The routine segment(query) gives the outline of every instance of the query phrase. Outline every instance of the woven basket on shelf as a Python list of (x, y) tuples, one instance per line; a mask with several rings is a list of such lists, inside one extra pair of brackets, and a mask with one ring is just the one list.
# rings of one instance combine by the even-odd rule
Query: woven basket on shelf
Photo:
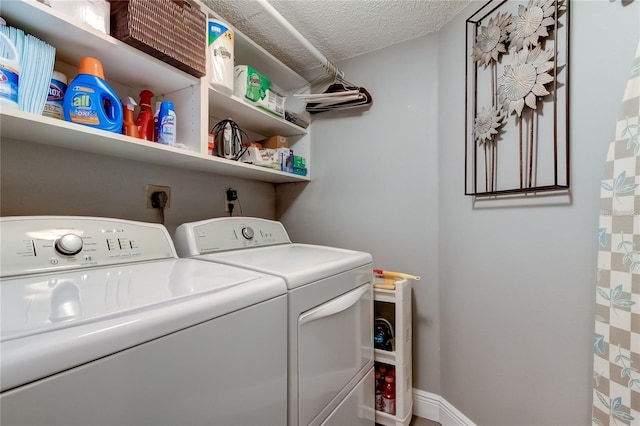
[(116, 38), (173, 66), (197, 77), (203, 77), (206, 72), (206, 15), (199, 9), (197, 5), (189, 0), (109, 0), (111, 4), (111, 35)]

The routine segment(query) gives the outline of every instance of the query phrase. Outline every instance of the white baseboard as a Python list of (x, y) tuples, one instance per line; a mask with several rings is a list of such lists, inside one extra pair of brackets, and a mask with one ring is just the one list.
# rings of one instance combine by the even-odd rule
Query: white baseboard
[(477, 426), (473, 422), (442, 397), (438, 395), (413, 388), (413, 415), (441, 423), (444, 426)]

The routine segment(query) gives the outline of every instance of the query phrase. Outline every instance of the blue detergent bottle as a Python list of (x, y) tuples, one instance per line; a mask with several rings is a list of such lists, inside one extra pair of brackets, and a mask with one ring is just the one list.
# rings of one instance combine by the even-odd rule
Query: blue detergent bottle
[(70, 82), (65, 93), (63, 107), (65, 120), (84, 125), (112, 132), (121, 133), (123, 121), (123, 111), (121, 102), (114, 90), (106, 83), (101, 62), (93, 57), (84, 57), (80, 59), (78, 75)]

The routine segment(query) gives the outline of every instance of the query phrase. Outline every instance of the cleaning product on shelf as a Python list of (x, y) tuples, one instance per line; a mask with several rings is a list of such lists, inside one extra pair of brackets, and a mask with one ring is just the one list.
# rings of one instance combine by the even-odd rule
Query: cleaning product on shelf
[(65, 74), (59, 71), (54, 70), (51, 78), (47, 100), (44, 107), (43, 115), (46, 116), (58, 119), (64, 119), (64, 107), (63, 102), (65, 93), (67, 89), (67, 78)]
[(165, 145), (176, 146), (176, 114), (175, 114), (173, 102), (169, 101), (162, 101), (160, 107), (160, 111), (158, 115), (158, 142)]
[(138, 128), (139, 137), (148, 141), (155, 141), (154, 136), (154, 130), (153, 125), (154, 121), (153, 114), (151, 107), (151, 99), (154, 95), (154, 93), (145, 89), (139, 93), (140, 101), (140, 111), (135, 122)]
[(151, 139), (155, 142), (158, 142), (158, 116), (160, 111), (161, 101), (157, 101), (155, 105), (155, 111), (153, 117), (153, 139)]
[[(15, 69), (7, 74), (3, 73), (3, 77), (10, 77), (3, 89), (3, 94), (13, 93), (13, 89), (17, 88), (17, 98), (18, 108), (23, 111), (38, 115), (42, 115), (49, 91), (50, 81), (53, 71), (55, 59), (55, 48), (32, 35), (26, 34), (22, 30), (4, 25), (4, 21), (0, 20), (0, 31), (4, 36), (0, 45), (0, 51), (10, 47), (7, 42), (7, 38), (15, 48), (15, 52), (0, 52), (1, 61), (5, 72), (16, 65), (15, 58), (18, 58), (19, 69)], [(2, 101), (3, 105), (12, 106), (16, 94), (10, 94), (10, 102)], [(6, 91), (7, 87), (11, 87), (11, 92)]]
[(65, 120), (84, 125), (108, 131), (120, 133), (122, 129), (123, 119), (122, 105), (115, 91), (106, 83), (101, 62), (93, 57), (81, 57), (79, 65), (79, 73), (70, 83), (64, 98), (64, 112)]
[[(5, 35), (3, 30), (0, 34), (0, 106), (18, 109), (19, 76), (20, 72), (20, 55), (15, 45), (9, 36)], [(3, 20), (0, 24), (7, 29)]]
[(234, 87), (234, 38), (233, 33), (227, 24), (221, 22), (213, 19), (209, 19), (208, 24), (208, 51), (209, 57), (208, 62), (209, 66), (207, 72), (211, 86), (224, 93), (232, 94)]
[(134, 120), (134, 112), (136, 103), (132, 97), (127, 97), (125, 105), (123, 125), (123, 134), (133, 137), (138, 138), (140, 137), (139, 133), (138, 128)]

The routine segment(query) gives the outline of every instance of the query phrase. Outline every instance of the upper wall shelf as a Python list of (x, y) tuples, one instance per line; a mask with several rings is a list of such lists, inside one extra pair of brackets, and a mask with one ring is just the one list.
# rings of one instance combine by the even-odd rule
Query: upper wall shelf
[(278, 117), (250, 104), (237, 96), (224, 94), (217, 91), (213, 88), (209, 88), (209, 115), (217, 117), (221, 119), (230, 118), (237, 122), (241, 128), (248, 127), (253, 131), (259, 134), (267, 135), (274, 132), (283, 136), (294, 136), (306, 134), (307, 130), (288, 121)]
[[(309, 176), (302, 176), (207, 155), (207, 137), (211, 117), (227, 118), (231, 117), (247, 131), (268, 137), (274, 135), (295, 136), (293, 149), (302, 155), (309, 156), (309, 131), (257, 108), (239, 98), (220, 93), (209, 87), (207, 77), (196, 78), (116, 39), (68, 17), (64, 14), (35, 0), (12, 0), (2, 2), (0, 13), (7, 23), (39, 38), (56, 47), (56, 65), (77, 66), (81, 57), (88, 55), (100, 59), (109, 82), (121, 98), (139, 93), (143, 89), (149, 89), (166, 99), (173, 100), (176, 106), (179, 142), (185, 144), (189, 149), (178, 149), (88, 127), (4, 108), (0, 113), (0, 137), (45, 144), (120, 158), (273, 183), (310, 181)], [(305, 80), (246, 36), (238, 32), (234, 35), (239, 59), (269, 74), (274, 82), (284, 89), (291, 90), (305, 85)], [(204, 6), (207, 14), (212, 17), (216, 14)], [(310, 170), (311, 160), (307, 157), (307, 166)]]
[(110, 80), (125, 82), (132, 87), (146, 87), (155, 92), (166, 93), (199, 84), (199, 79), (181, 71), (110, 36), (83, 24), (70, 19), (62, 13), (34, 0), (14, 0), (3, 2), (0, 12), (9, 25), (15, 26), (56, 47), (56, 59), (76, 67), (81, 57), (86, 56), (88, 52), (94, 52), (101, 60), (105, 74)]
[[(302, 88), (310, 83), (309, 82), (272, 55), (262, 47), (233, 26), (229, 25), (234, 34), (234, 57), (236, 65), (250, 65), (268, 78), (279, 87), (286, 92), (292, 92)], [(200, 0), (195, 0), (210, 17), (226, 22), (227, 21), (205, 5)]]
[(274, 183), (298, 182), (309, 181), (309, 178), (266, 168), (224, 159), (142, 140), (64, 121), (5, 108), (0, 115), (0, 139), (7, 138), (50, 145), (114, 157), (161, 165)]

